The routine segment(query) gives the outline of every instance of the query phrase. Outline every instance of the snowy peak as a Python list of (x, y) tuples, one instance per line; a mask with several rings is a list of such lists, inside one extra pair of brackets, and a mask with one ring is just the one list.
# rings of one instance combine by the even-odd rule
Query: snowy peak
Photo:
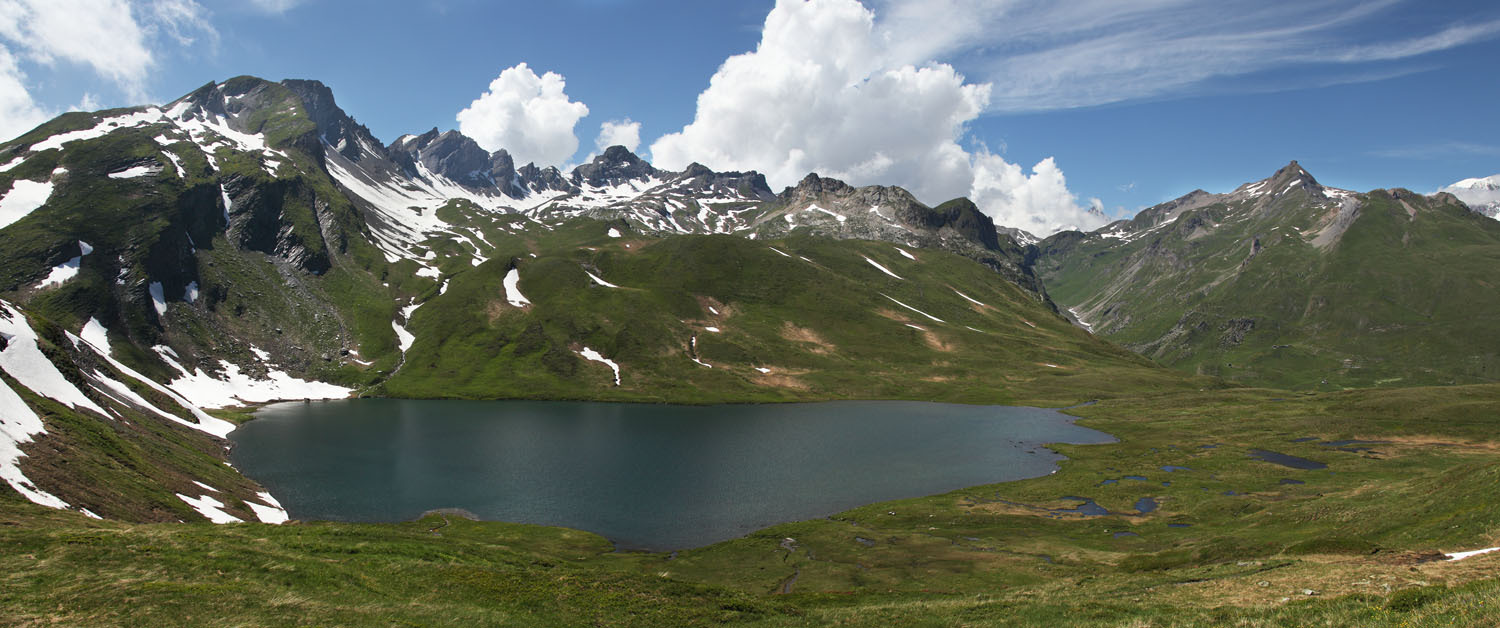
[(1500, 192), (1500, 174), (1487, 177), (1465, 179), (1445, 187), (1443, 191), (1465, 190), (1474, 191), (1479, 191)]
[(1467, 205), (1474, 211), (1493, 218), (1500, 219), (1500, 174), (1487, 177), (1465, 179), (1444, 187), (1438, 191), (1452, 194)]
[(1292, 160), (1289, 164), (1281, 168), (1271, 177), (1270, 182), (1278, 186), (1284, 187), (1292, 185), (1298, 185), (1310, 187), (1321, 187), (1313, 176), (1300, 166), (1296, 160)]
[(1227, 196), (1235, 200), (1242, 200), (1258, 198), (1283, 196), (1295, 190), (1300, 189), (1317, 196), (1323, 194), (1325, 189), (1319, 182), (1294, 159), (1268, 178), (1242, 185)]

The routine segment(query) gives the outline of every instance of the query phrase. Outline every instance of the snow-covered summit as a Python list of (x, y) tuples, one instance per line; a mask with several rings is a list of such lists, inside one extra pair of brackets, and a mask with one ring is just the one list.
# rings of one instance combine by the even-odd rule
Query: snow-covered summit
[(1439, 191), (1453, 194), (1475, 211), (1490, 217), (1500, 219), (1500, 174), (1487, 177), (1465, 179), (1443, 187)]

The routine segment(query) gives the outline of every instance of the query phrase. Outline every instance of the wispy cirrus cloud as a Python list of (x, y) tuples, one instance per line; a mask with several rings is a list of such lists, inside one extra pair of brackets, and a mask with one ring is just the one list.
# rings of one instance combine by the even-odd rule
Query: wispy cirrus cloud
[(1367, 152), (1371, 156), (1392, 159), (1420, 160), (1439, 159), (1457, 157), (1500, 156), (1500, 145), (1479, 143), (1459, 140), (1451, 140), (1388, 148)]
[(250, 0), (248, 4), (253, 8), (266, 13), (281, 14), (286, 12), (302, 3), (302, 0)]
[[(1112, 0), (1076, 0), (1068, 2), (957, 0), (872, 0), (880, 10), (889, 53), (901, 62), (935, 58), (951, 60), (975, 78), (995, 84), (988, 111), (1003, 113), (1041, 111), (1195, 95), (1214, 81), (1284, 69), (1321, 71), (1332, 83), (1377, 80), (1403, 71), (1389, 68), (1372, 71), (1371, 64), (1398, 62), (1500, 36), (1500, 10), (1489, 16), (1468, 16), (1442, 27), (1411, 26), (1405, 35), (1372, 35), (1374, 28), (1400, 8), (1418, 6), (1414, 0), (1302, 2), (1158, 0), (1122, 3)], [(1285, 90), (1307, 85), (1307, 79), (1288, 72)], [(1246, 90), (1265, 91), (1268, 85), (1262, 79)]]

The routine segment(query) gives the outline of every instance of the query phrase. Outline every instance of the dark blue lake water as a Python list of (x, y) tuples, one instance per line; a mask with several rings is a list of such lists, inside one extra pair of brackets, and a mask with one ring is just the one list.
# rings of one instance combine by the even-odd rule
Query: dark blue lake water
[(1108, 434), (1074, 425), (1071, 417), (1050, 409), (881, 401), (756, 405), (686, 406), (567, 402), (490, 402), (357, 399), (331, 402), (274, 404), (232, 434), (234, 466), (269, 489), (296, 519), (378, 522), (407, 521), (436, 508), (462, 508), (485, 519), (562, 526), (599, 533), (624, 547), (660, 550), (690, 548), (732, 538), (778, 523), (824, 516), (873, 502), (934, 494), (970, 486), (1047, 475), (1062, 457), (1039, 446), (1047, 442), (1112, 443)]

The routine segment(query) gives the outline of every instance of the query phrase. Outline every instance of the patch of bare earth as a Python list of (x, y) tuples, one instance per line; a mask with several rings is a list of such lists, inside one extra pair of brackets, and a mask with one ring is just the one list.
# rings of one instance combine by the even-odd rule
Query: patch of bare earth
[(815, 354), (824, 355), (835, 352), (837, 347), (823, 338), (816, 332), (809, 328), (799, 326), (787, 321), (782, 327), (780, 336), (784, 339), (796, 342), (815, 345), (808, 350)]

